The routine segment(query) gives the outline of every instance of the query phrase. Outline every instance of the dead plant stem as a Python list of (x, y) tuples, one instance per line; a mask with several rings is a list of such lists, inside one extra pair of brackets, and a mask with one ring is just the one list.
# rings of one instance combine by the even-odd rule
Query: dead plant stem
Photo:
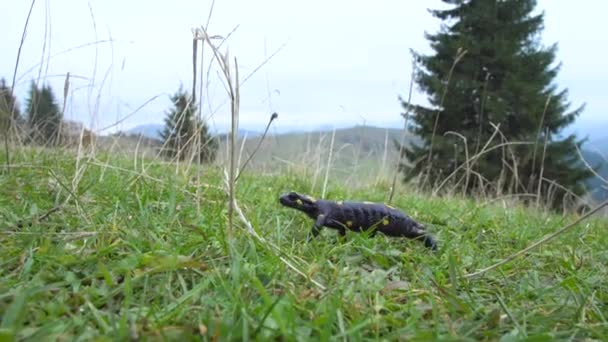
[(389, 195), (387, 202), (390, 205), (394, 196), (397, 178), (400, 171), (401, 165), (403, 158), (403, 151), (405, 142), (405, 138), (407, 131), (407, 127), (410, 109), (411, 100), (416, 69), (416, 63), (415, 58), (412, 62), (412, 73), (411, 73), (407, 105), (403, 114), (404, 118), (404, 123), (399, 150), (399, 154), (397, 164), (393, 176), (392, 183)]
[[(36, 0), (32, 0), (25, 23), (23, 28), (22, 35), (19, 46), (16, 59), (15, 66), (13, 73), (13, 77), (10, 92), (10, 97), (8, 98), (13, 98), (14, 94), (14, 90), (16, 79), (22, 48), (24, 44), (26, 34), (30, 19)], [(7, 173), (11, 174), (10, 173), (10, 159), (9, 138), (9, 134), (13, 125), (14, 112), (16, 108), (16, 103), (14, 103), (11, 109), (10, 116), (8, 120), (8, 126), (4, 141), (5, 147), (6, 161), (6, 165)]]

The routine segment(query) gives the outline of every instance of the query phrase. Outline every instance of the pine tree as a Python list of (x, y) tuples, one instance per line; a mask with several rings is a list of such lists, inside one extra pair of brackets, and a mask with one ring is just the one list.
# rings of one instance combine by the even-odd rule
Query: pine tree
[[(553, 82), (559, 70), (560, 65), (553, 65), (558, 45), (543, 47), (540, 41), (540, 33), (543, 29), (544, 13), (532, 14), (537, 4), (535, 0), (441, 0), (451, 8), (442, 10), (431, 10), (432, 15), (443, 21), (440, 31), (434, 34), (425, 34), (434, 53), (425, 55), (414, 52), (414, 57), (421, 67), (416, 74), (416, 83), (428, 96), (431, 108), (401, 102), (406, 111), (412, 111), (413, 130), (422, 140), (422, 144), (404, 148), (403, 158), (410, 162), (399, 165), (407, 181), (418, 175), (424, 187), (436, 187), (460, 167), (450, 180), (463, 187), (469, 193), (481, 190), (487, 191), (490, 186), (497, 191), (514, 193), (537, 192), (542, 169), (541, 191), (554, 207), (559, 207), (567, 192), (560, 185), (579, 195), (585, 192), (584, 181), (592, 174), (577, 161), (576, 146), (583, 144), (573, 134), (561, 140), (557, 135), (583, 111), (584, 105), (570, 111), (566, 90), (559, 91)], [(464, 136), (469, 158), (484, 149), (488, 150), (500, 143), (518, 143), (494, 149), (482, 155), (472, 166), (472, 172), (467, 172)], [(499, 125), (499, 131), (495, 136), (496, 131), (493, 125)]]
[(59, 133), (62, 119), (62, 115), (56, 102), (54, 93), (49, 85), (45, 85), (39, 89), (36, 84), (32, 81), (27, 102), (27, 115), (28, 125), (30, 129), (30, 139), (41, 144), (52, 145), (57, 144), (60, 138)]
[[(162, 153), (171, 158), (175, 157), (179, 160), (183, 160), (190, 157), (198, 151), (199, 154), (195, 161), (199, 159), (203, 163), (214, 161), (218, 145), (217, 140), (210, 135), (207, 124), (196, 116), (198, 106), (181, 87), (171, 98), (173, 105), (170, 111), (166, 114), (165, 123), (165, 127), (161, 133), (161, 137), (165, 146)], [(198, 129), (200, 135), (199, 139), (194, 138)], [(195, 150), (197, 141), (199, 144), (199, 148)]]
[(19, 124), (21, 120), (21, 116), (18, 103), (15, 97), (11, 93), (11, 89), (6, 83), (6, 81), (3, 77), (0, 81), (0, 131), (4, 134), (10, 135), (12, 132), (15, 125)]

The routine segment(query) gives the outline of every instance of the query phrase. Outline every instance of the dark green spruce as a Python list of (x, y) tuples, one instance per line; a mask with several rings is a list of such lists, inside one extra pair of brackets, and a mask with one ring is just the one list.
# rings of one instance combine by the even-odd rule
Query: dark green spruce
[[(555, 209), (576, 204), (576, 197), (586, 193), (585, 180), (593, 174), (583, 166), (575, 149), (584, 142), (573, 135), (560, 137), (560, 133), (582, 112), (584, 105), (571, 110), (567, 97), (567, 90), (558, 88), (554, 81), (561, 65), (555, 63), (557, 45), (542, 46), (540, 34), (543, 28), (544, 14), (535, 12), (536, 0), (443, 0), (448, 9), (430, 11), (432, 15), (443, 21), (439, 32), (425, 35), (433, 49), (429, 56), (413, 52), (419, 67), (415, 79), (419, 88), (427, 94), (430, 106), (409, 105), (401, 99), (402, 105), (411, 115), (412, 129), (422, 140), (421, 144), (403, 148), (403, 161), (399, 166), (406, 182), (417, 176), (424, 188), (435, 188), (465, 162), (465, 138), (469, 157), (479, 153), (489, 141), (488, 150), (500, 144), (512, 143), (483, 154), (472, 166), (472, 173), (462, 166), (445, 186), (457, 185), (470, 194), (491, 191), (495, 193), (537, 193), (539, 185), (543, 201)], [(496, 129), (491, 124), (499, 126), (500, 132), (490, 139)], [(460, 137), (448, 132), (457, 132)]]
[(50, 85), (44, 85), (40, 89), (36, 83), (32, 82), (30, 88), (26, 105), (27, 121), (29, 129), (29, 136), (31, 141), (44, 145), (54, 145), (59, 142), (60, 134), (60, 130), (62, 119), (62, 114), (56, 101), (55, 96)]
[(21, 122), (21, 116), (20, 112), (19, 105), (15, 96), (11, 94), (11, 89), (9, 85), (7, 85), (6, 81), (3, 77), (0, 81), (0, 132), (10, 134), (13, 127), (17, 124)]
[[(197, 162), (199, 158), (202, 163), (214, 161), (218, 147), (217, 139), (211, 136), (207, 124), (197, 116), (197, 105), (185, 91), (181, 87), (171, 98), (173, 106), (166, 115), (164, 128), (161, 133), (161, 137), (165, 146), (163, 149), (163, 154), (168, 157), (183, 160), (194, 156), (193, 161)], [(198, 131), (200, 135), (200, 139), (194, 139)], [(199, 142), (199, 148), (195, 145)], [(199, 155), (195, 155), (198, 151)]]

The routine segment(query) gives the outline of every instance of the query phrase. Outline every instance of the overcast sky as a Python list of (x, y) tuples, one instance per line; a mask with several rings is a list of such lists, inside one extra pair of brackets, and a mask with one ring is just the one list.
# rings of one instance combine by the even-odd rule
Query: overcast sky
[[(401, 125), (399, 95), (407, 96), (411, 70), (410, 48), (428, 53), (428, 45), (423, 36), (425, 31), (436, 32), (440, 23), (427, 12), (427, 8), (443, 7), (441, 1), (344, 1), (216, 0), (209, 28), (210, 34), (225, 35), (239, 26), (222, 48), (229, 47), (230, 55), (238, 57), (241, 79), (252, 73), (271, 53), (279, 52), (241, 87), (241, 128), (260, 129), (274, 110), (280, 114), (276, 127), (358, 124)], [(205, 24), (211, 5), (211, 0), (150, 1), (82, 0), (38, 0), (35, 4), (17, 72), (17, 92), (20, 102), (24, 103), (29, 82), (39, 76), (53, 86), (59, 99), (63, 102), (63, 83), (66, 72), (74, 75), (65, 116), (98, 130), (123, 119), (145, 104), (141, 109), (110, 130), (127, 129), (140, 124), (160, 123), (170, 103), (169, 96), (183, 83), (187, 90), (191, 88), (192, 28)], [(608, 127), (607, 64), (608, 41), (605, 15), (608, 11), (606, 0), (589, 0), (580, 2), (540, 0), (537, 8), (546, 12), (543, 40), (547, 44), (559, 42), (557, 61), (564, 63), (557, 80), (561, 88), (568, 87), (573, 105), (588, 104), (580, 120), (583, 125), (606, 131)], [(1, 1), (0, 20), (4, 28), (0, 37), (0, 76), (11, 80), (23, 27), (31, 1)], [(216, 69), (212, 69), (204, 113), (207, 117), (217, 108), (211, 119), (212, 128), (222, 129), (229, 121), (225, 90), (218, 78)], [(424, 103), (425, 96), (415, 91), (413, 102)]]

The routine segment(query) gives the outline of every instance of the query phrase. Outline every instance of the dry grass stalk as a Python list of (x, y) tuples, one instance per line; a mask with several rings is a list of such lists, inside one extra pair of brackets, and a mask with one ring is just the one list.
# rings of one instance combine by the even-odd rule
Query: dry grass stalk
[[(240, 101), (238, 69), (238, 64), (235, 57), (235, 77), (233, 83), (230, 67), (227, 56), (220, 53), (217, 47), (211, 42), (211, 38), (207, 33), (206, 28), (202, 28), (198, 32), (203, 36), (199, 38), (204, 40), (210, 47), (223, 72), (231, 102), (231, 123), (230, 146), (229, 153), (230, 163), (228, 172), (224, 171), (224, 191), (228, 194), (229, 200), (229, 222), (228, 235), (231, 236), (234, 223), (232, 218), (232, 214), (236, 213), (245, 226), (248, 233), (253, 236), (265, 246), (269, 247), (279, 254), (283, 254), (279, 247), (268, 241), (262, 237), (257, 233), (240, 208), (236, 199), (235, 192), (236, 181), (240, 174), (236, 175), (236, 152), (235, 148), (236, 140), (236, 135), (238, 131), (238, 122)], [(279, 259), (287, 266), (310, 281), (322, 290), (327, 289), (323, 285), (308, 276), (283, 255)], [(265, 133), (266, 133), (272, 121), (277, 118), (277, 114), (273, 113), (270, 120)], [(242, 173), (249, 161), (248, 159), (241, 170)], [(265, 135), (260, 140), (260, 145), (263, 140)], [(255, 154), (256, 150), (251, 156)]]
[[(559, 188), (561, 190), (565, 192), (564, 196), (569, 195), (578, 200), (582, 203), (588, 204), (586, 200), (580, 196), (576, 194), (569, 189), (553, 180), (542, 177), (539, 181), (543, 181), (548, 183), (551, 184), (551, 187)], [(547, 193), (547, 197), (550, 198), (550, 192), (548, 189)]]
[[(503, 155), (502, 159), (503, 167), (501, 170), (501, 172), (506, 179), (505, 167), (511, 171), (513, 175), (512, 179), (512, 183), (515, 187), (519, 185), (523, 191), (527, 192), (528, 190), (521, 182), (519, 177), (518, 164), (517, 159), (513, 150), (509, 144), (503, 146)], [(508, 143), (508, 140), (499, 128), (499, 127), (492, 123), (489, 124), (496, 129), (498, 133), (501, 137), (503, 143)], [(506, 154), (507, 150), (509, 152), (513, 165), (511, 166), (506, 160)], [(513, 189), (512, 187), (512, 192), (514, 193), (518, 192), (517, 188)], [(500, 191), (500, 188), (497, 188), (497, 191)]]
[(459, 48), (456, 56), (448, 74), (448, 75), (442, 96), (440, 102), (440, 109), (438, 109), (435, 118), (435, 120), (431, 137), (429, 150), (427, 162), (427, 171), (424, 179), (422, 183), (424, 185), (428, 179), (432, 166), (432, 154), (436, 132), (440, 115), (443, 105), (448, 89), (450, 81), (456, 66), (460, 61), (466, 54), (468, 50), (462, 50)]
[[(498, 125), (495, 130), (484, 146), (480, 152), (476, 154), (471, 158), (473, 162), (477, 159), (482, 155), (492, 150), (501, 146), (500, 144), (488, 149), (489, 145), (494, 138), (498, 131)], [(469, 162), (461, 164), (438, 185), (432, 192), (433, 196), (436, 196), (439, 191), (451, 178), (455, 176), (456, 173), (466, 165), (472, 165), (472, 163)]]
[(459, 133), (451, 131), (447, 131), (444, 135), (449, 135), (451, 134), (456, 136), (462, 139), (463, 140), (465, 155), (465, 166), (466, 170), (465, 175), (466, 178), (464, 188), (464, 189), (465, 194), (468, 188), (470, 176), (472, 171), (469, 163), (470, 159), (469, 156), (467, 140), (465, 136)]
[[(406, 110), (404, 114), (404, 124), (401, 139), (398, 158), (397, 163), (393, 176), (391, 188), (387, 202), (389, 204), (391, 204), (394, 194), (398, 175), (400, 166), (403, 159), (403, 150), (405, 142), (405, 138), (407, 131), (407, 127), (410, 109), (411, 100), (416, 69), (417, 65), (415, 59), (413, 59), (412, 64), (412, 71), (410, 81), (408, 97)], [(385, 148), (385, 155), (386, 153), (386, 146)]]
[[(202, 129), (199, 125), (200, 120), (195, 120), (194, 125), (194, 132), (195, 138), (194, 145), (195, 147), (192, 153), (196, 159), (198, 167), (196, 174), (196, 183), (199, 184), (201, 177), (201, 154), (202, 150), (200, 133)], [(193, 29), (192, 50), (192, 92), (191, 97), (193, 102), (196, 103), (197, 68), (198, 39), (197, 38), (196, 33)], [(197, 213), (201, 214), (200, 187), (196, 186), (197, 193), (196, 200)], [(199, 119), (201, 119), (202, 113), (202, 102), (198, 105), (198, 111)], [(203, 79), (202, 71), (203, 67), (203, 53), (201, 53), (201, 83)], [(201, 88), (201, 94), (202, 92), (202, 86)], [(202, 101), (202, 95), (200, 100)]]
[[(18, 49), (17, 54), (10, 91), (10, 98), (13, 98), (17, 72), (21, 56), (22, 49), (24, 44), (28, 25), (36, 0), (32, 0), (25, 23), (23, 28), (22, 35)], [(10, 173), (10, 159), (9, 136), (11, 133), (13, 126), (16, 126), (13, 118), (16, 104), (14, 104), (11, 109), (8, 120), (8, 126), (4, 135), (4, 143), (6, 159), (6, 164), (5, 162), (7, 173), (11, 174)]]
[(545, 134), (545, 140), (543, 148), (543, 152), (541, 162), (541, 166), (540, 173), (537, 190), (537, 196), (536, 203), (539, 207), (541, 198), (542, 182), (544, 171), (544, 163), (546, 154), (546, 150), (548, 142), (548, 138), (549, 134), (548, 129), (547, 127)]
[[(465, 178), (470, 174), (476, 175), (476, 176), (480, 182), (480, 189), (485, 188), (483, 183), (492, 184), (489, 180), (485, 179), (478, 173), (472, 170), (475, 163), (481, 156), (498, 148), (506, 149), (509, 153), (513, 164), (512, 166), (508, 163), (505, 157), (505, 152), (503, 152), (503, 171), (500, 172), (504, 175), (504, 167), (512, 171), (514, 183), (520, 186), (524, 191), (528, 189), (520, 182), (517, 167), (517, 160), (511, 147), (519, 145), (530, 145), (534, 143), (530, 142), (509, 142), (500, 130), (499, 125), (491, 124), (495, 130), (482, 149), (472, 157), (467, 157), (465, 161), (462, 163), (437, 186), (433, 191), (433, 195), (437, 195), (440, 189), (444, 187), (452, 177), (453, 178), (457, 172), (466, 167), (467, 172), (462, 176), (460, 180), (455, 183), (457, 185)], [(497, 134), (501, 134), (502, 142), (494, 146), (488, 147)], [(502, 195), (499, 192), (500, 179), (496, 186), (498, 196)], [(518, 189), (512, 189), (515, 194)], [(564, 189), (570, 193), (572, 192), (564, 188)], [(505, 178), (502, 174), (500, 178)]]
[(193, 101), (196, 101), (196, 95), (197, 73), (197, 63), (198, 43), (197, 34), (195, 30), (193, 30), (192, 49), (192, 66), (193, 70), (192, 87), (192, 94), (191, 96)]
[(314, 169), (313, 177), (311, 186), (310, 193), (314, 193), (314, 192), (321, 168), (321, 162), (322, 148), (323, 140), (325, 139), (325, 135), (324, 134), (320, 134), (319, 138), (319, 142), (317, 143), (316, 152), (314, 155), (315, 156), (316, 166)]
[(330, 143), (327, 162), (326, 169), (323, 186), (322, 191), (321, 198), (325, 198), (326, 191), (328, 182), (331, 165), (332, 158), (335, 139), (335, 134), (336, 130), (334, 126)]
[(582, 153), (579, 148), (578, 145), (575, 145), (576, 150), (581, 160), (585, 165), (594, 175), (595, 176), (603, 182), (603, 183), (608, 184), (608, 179), (607, 179), (603, 177), (599, 174), (597, 172), (593, 167), (591, 167), (587, 161), (582, 154)]
[(475, 148), (475, 152), (476, 154), (479, 150), (479, 149), (481, 142), (483, 126), (483, 116), (485, 108), (485, 106), (487, 98), (487, 88), (491, 74), (487, 71), (485, 77), (483, 90), (481, 103), (480, 105), (479, 124), (478, 135)]
[(547, 99), (540, 119), (537, 131), (534, 148), (533, 151), (533, 155), (532, 170), (531, 174), (535, 174), (536, 160), (536, 152), (538, 143), (538, 139), (540, 138), (541, 131), (543, 126), (546, 113), (547, 110), (551, 100), (551, 94)]
[[(382, 177), (385, 176), (386, 172), (386, 163), (388, 155), (388, 129), (389, 128), (385, 129), (385, 137), (384, 144), (383, 155), (381, 163), (381, 166), (376, 178), (374, 185), (377, 186), (379, 183)], [(398, 171), (398, 167), (395, 171), (397, 173)]]

